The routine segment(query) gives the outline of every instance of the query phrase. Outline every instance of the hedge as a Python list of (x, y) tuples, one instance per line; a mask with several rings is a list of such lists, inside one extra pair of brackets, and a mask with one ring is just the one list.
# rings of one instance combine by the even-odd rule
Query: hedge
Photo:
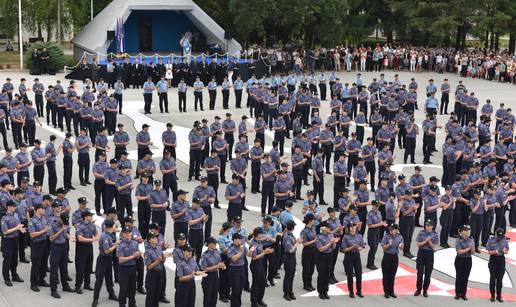
[(25, 64), (26, 68), (30, 69), (32, 65), (32, 57), (31, 57), (33, 49), (39, 49), (40, 51), (45, 47), (49, 53), (50, 58), (49, 67), (49, 73), (55, 73), (63, 69), (66, 63), (64, 52), (58, 44), (51, 42), (38, 42), (30, 45), (25, 55)]

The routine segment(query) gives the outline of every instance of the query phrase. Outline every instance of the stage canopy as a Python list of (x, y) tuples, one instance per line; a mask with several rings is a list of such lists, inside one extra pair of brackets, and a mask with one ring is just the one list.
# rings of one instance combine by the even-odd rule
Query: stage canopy
[(225, 39), (225, 31), (205, 12), (191, 0), (113, 0), (110, 4), (85, 26), (81, 32), (72, 39), (74, 50), (74, 56), (78, 61), (85, 53), (98, 54), (105, 54), (116, 51), (117, 18), (121, 18), (124, 26), (125, 52), (132, 53), (168, 53), (181, 51), (180, 42), (181, 36), (186, 32), (191, 32), (195, 39), (192, 43), (194, 49), (209, 45), (217, 44), (222, 50), (233, 54), (241, 50), (241, 45), (234, 39)]

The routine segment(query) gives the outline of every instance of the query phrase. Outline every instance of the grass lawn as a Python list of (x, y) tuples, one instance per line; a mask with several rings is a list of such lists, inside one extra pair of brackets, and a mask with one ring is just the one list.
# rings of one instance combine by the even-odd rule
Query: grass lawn
[(19, 69), (19, 55), (18, 51), (0, 51), (0, 70), (7, 69)]

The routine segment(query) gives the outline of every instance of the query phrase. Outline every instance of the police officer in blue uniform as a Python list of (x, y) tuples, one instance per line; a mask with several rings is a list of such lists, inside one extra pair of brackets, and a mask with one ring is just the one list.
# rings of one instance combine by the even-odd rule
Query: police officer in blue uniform
[(333, 250), (336, 246), (340, 239), (332, 234), (326, 221), (319, 223), (320, 233), (317, 235), (315, 244), (318, 252), (316, 259), (317, 260), (316, 265), (318, 273), (317, 282), (317, 289), (320, 299), (329, 299), (328, 292), (329, 281), (331, 276), (331, 269)]
[(2, 272), (5, 284), (9, 287), (13, 286), (11, 281), (20, 282), (24, 282), (17, 273), (18, 257), (18, 237), (25, 232), (24, 226), (20, 221), (16, 209), (17, 205), (14, 201), (10, 200), (5, 204), (6, 208), (6, 213), (1, 219), (2, 240), (1, 245), (3, 259)]
[(368, 254), (368, 258), (366, 267), (371, 270), (376, 270), (377, 268), (374, 263), (375, 256), (380, 240), (381, 236), (381, 232), (383, 232), (383, 228), (387, 226), (386, 222), (382, 220), (382, 216), (379, 209), (380, 203), (378, 200), (372, 200), (372, 209), (368, 212), (366, 220), (367, 225), (368, 229), (367, 236), (367, 242), (370, 248)]
[(365, 246), (362, 235), (357, 232), (356, 224), (349, 224), (347, 227), (347, 233), (343, 236), (340, 249), (345, 255), (344, 261), (343, 263), (347, 278), (348, 289), (350, 298), (355, 298), (355, 293), (353, 283), (353, 277), (356, 277), (356, 295), (361, 298), (363, 297), (362, 292), (362, 268), (360, 256), (360, 252)]
[(136, 260), (141, 258), (142, 254), (139, 250), (138, 243), (132, 236), (132, 228), (125, 226), (122, 229), (122, 238), (116, 249), (116, 254), (118, 258), (119, 264), (119, 306), (126, 306), (126, 301), (129, 301), (129, 306), (135, 306), (136, 304), (135, 300), (136, 284)]
[(382, 269), (384, 297), (387, 298), (391, 297), (396, 299), (397, 297), (394, 291), (394, 287), (395, 277), (397, 272), (398, 266), (398, 251), (403, 249), (404, 245), (404, 241), (402, 235), (398, 231), (398, 224), (390, 224), (389, 227), (389, 233), (385, 234), (383, 238), (381, 243), (384, 253), (381, 265)]
[(30, 233), (31, 241), (30, 245), (31, 249), (31, 276), (30, 280), (31, 284), (31, 289), (36, 292), (40, 292), (38, 286), (49, 286), (49, 284), (45, 281), (48, 258), (48, 219), (45, 213), (45, 206), (40, 203), (34, 205), (34, 215), (29, 222), (28, 227), (28, 232)]
[(219, 270), (226, 270), (226, 266), (223, 261), (221, 257), (221, 252), (217, 248), (217, 240), (212, 237), (208, 237), (206, 240), (207, 249), (202, 255), (200, 262), (200, 267), (207, 275), (202, 281), (201, 283), (203, 291), (203, 306), (216, 306), (217, 301), (217, 297), (219, 286)]
[(76, 275), (75, 292), (78, 294), (82, 294), (82, 286), (84, 280), (84, 288), (88, 290), (93, 290), (90, 284), (90, 276), (92, 271), (93, 257), (93, 242), (97, 242), (100, 238), (100, 234), (97, 230), (95, 225), (92, 221), (93, 212), (86, 210), (81, 213), (81, 215), (83, 222), (76, 226), (76, 236), (77, 240), (76, 247), (76, 255), (75, 259)]
[[(57, 299), (62, 298), (57, 291), (58, 277), (58, 270), (59, 272), (60, 281), (64, 292), (75, 292), (69, 287), (67, 276), (68, 278), (68, 252), (67, 241), (70, 234), (68, 213), (62, 211), (60, 214), (55, 216), (50, 222), (48, 234), (51, 242), (50, 255), (49, 259), (50, 263), (50, 282), (51, 296)], [(56, 201), (52, 204), (52, 207), (60, 207), (60, 203)]]
[(170, 212), (171, 216), (174, 221), (174, 239), (177, 240), (179, 234), (183, 233), (184, 234), (188, 233), (188, 220), (187, 215), (188, 209), (190, 205), (188, 201), (186, 201), (186, 196), (187, 192), (183, 190), (178, 190), (178, 199), (172, 204)]
[(414, 292), (414, 296), (419, 296), (423, 290), (423, 297), (428, 297), (428, 290), (434, 263), (434, 252), (439, 242), (437, 233), (433, 230), (435, 226), (433, 220), (427, 220), (424, 225), (424, 229), (419, 232), (416, 238), (416, 243), (418, 247), (418, 251), (416, 265), (417, 272), (416, 291)]
[(303, 240), (300, 238), (296, 239), (293, 233), (296, 224), (293, 220), (289, 220), (286, 224), (285, 231), (283, 235), (282, 242), (282, 247), (284, 251), (283, 256), (283, 261), (285, 272), (283, 283), (283, 296), (286, 301), (297, 300), (293, 292), (293, 282), (295, 274), (296, 268), (296, 251), (298, 246), (302, 244)]
[(159, 233), (156, 234), (152, 233), (148, 235), (144, 256), (144, 260), (147, 270), (145, 281), (145, 286), (148, 290), (145, 300), (146, 306), (158, 306), (162, 295), (161, 290), (162, 284), (166, 281), (163, 280), (165, 276), (164, 272), (165, 270), (164, 263), (167, 257), (172, 255), (164, 252), (159, 244), (158, 239)]
[[(165, 211), (170, 205), (166, 191), (162, 189), (162, 184), (161, 180), (157, 179), (154, 182), (154, 189), (150, 191), (149, 195), (147, 202), (149, 207), (143, 207), (142, 218), (139, 222), (147, 232), (147, 233), (141, 235), (147, 236), (148, 231), (149, 219), (160, 226), (160, 233), (164, 235), (166, 223), (166, 215)], [(140, 205), (145, 206), (145, 204), (143, 203)], [(139, 216), (141, 211), (138, 211)]]
[(104, 279), (106, 282), (106, 288), (109, 295), (109, 300), (118, 301), (118, 297), (115, 295), (113, 287), (113, 267), (112, 258), (120, 242), (116, 240), (115, 231), (115, 226), (114, 222), (110, 220), (106, 220), (104, 223), (104, 229), (99, 241), (99, 256), (98, 254), (95, 270), (95, 282), (92, 307), (97, 307), (100, 293)]
[(200, 185), (195, 188), (193, 193), (192, 198), (198, 198), (201, 207), (204, 212), (204, 214), (208, 216), (208, 218), (205, 222), (204, 229), (204, 236), (205, 240), (211, 237), (211, 230), (213, 218), (212, 212), (211, 205), (216, 202), (216, 194), (214, 188), (208, 184), (208, 179), (204, 176), (200, 178), (201, 182)]
[(507, 238), (505, 236), (505, 232), (503, 228), (499, 228), (495, 230), (495, 235), (490, 237), (487, 243), (486, 247), (486, 251), (490, 256), (488, 265), (490, 273), (490, 278), (489, 287), (491, 295), (490, 299), (491, 303), (495, 301), (495, 295), (497, 301), (502, 303), (504, 301), (502, 297), (503, 279), (505, 272), (506, 261), (505, 260), (505, 256), (509, 251), (509, 246)]
[(457, 300), (461, 298), (464, 300), (467, 300), (467, 288), (469, 277), (471, 271), (472, 265), (472, 259), (471, 255), (475, 253), (475, 248), (473, 239), (470, 237), (471, 229), (469, 225), (462, 225), (459, 229), (460, 237), (456, 240), (455, 247), (457, 253), (454, 264), (456, 272), (455, 291), (455, 299)]
[(241, 297), (245, 282), (245, 261), (247, 253), (247, 249), (242, 241), (246, 239), (239, 235), (241, 234), (237, 232), (232, 235), (233, 243), (229, 247), (227, 254), (229, 261), (230, 271), (231, 297), (231, 306), (241, 306)]

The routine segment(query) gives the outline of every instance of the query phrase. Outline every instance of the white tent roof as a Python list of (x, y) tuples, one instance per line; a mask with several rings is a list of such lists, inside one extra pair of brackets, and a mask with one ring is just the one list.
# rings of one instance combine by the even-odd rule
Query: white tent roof
[(116, 31), (116, 20), (120, 15), (124, 22), (128, 19), (132, 10), (144, 11), (145, 10), (163, 10), (184, 11), (185, 14), (191, 21), (202, 33), (206, 38), (208, 44), (218, 44), (221, 48), (225, 50), (227, 45), (228, 52), (235, 53), (241, 50), (241, 45), (234, 39), (227, 41), (224, 38), (225, 31), (207, 14), (197, 5), (191, 0), (114, 0), (103, 10), (76, 35), (72, 40), (74, 47), (93, 53), (100, 52), (105, 54), (110, 43), (107, 39), (107, 31)]

